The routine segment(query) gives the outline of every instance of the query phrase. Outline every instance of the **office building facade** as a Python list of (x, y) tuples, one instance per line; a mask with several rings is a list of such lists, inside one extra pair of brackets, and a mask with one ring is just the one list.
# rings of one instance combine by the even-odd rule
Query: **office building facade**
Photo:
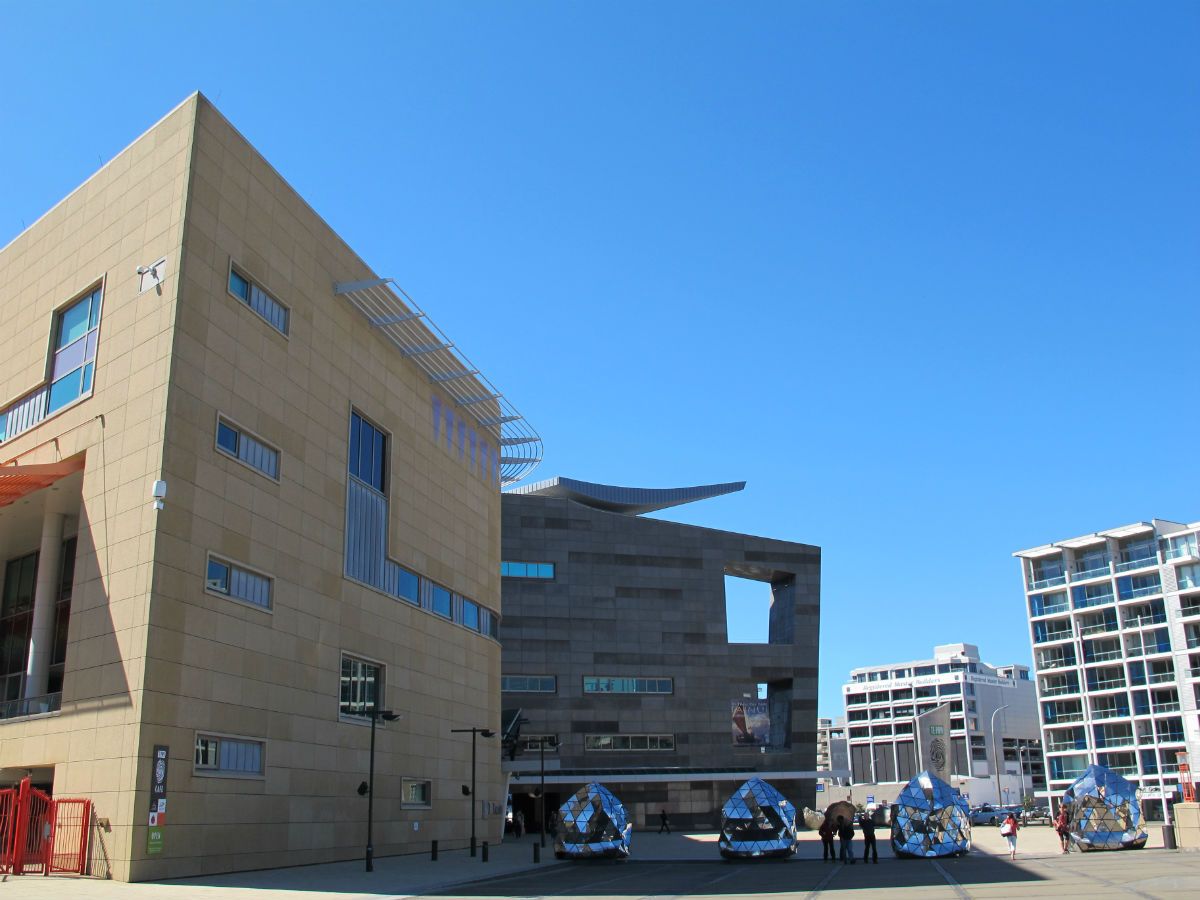
[[(465, 844), (470, 827), (471, 738), (451, 728), (499, 726), (499, 487), (536, 462), (537, 438), (413, 303), (369, 269), (206, 99), (193, 95), (0, 251), (4, 329), (0, 337), (0, 549), (3, 563), (0, 779), (7, 784), (26, 776), (56, 796), (92, 798), (112, 875), (137, 880), (353, 858), (364, 852), (372, 710), (389, 709), (401, 717), (375, 733), (374, 846), (378, 855)], [(477, 774), (482, 834), (499, 836), (504, 797), (497, 755), (484, 753)]]
[[(741, 483), (674, 490), (632, 489), (556, 478), (503, 494), (504, 619), (501, 624), (503, 705), (523, 716), (521, 754), (508, 763), (514, 807), (537, 822), (541, 739), (552, 738), (558, 745), (546, 754), (547, 796), (551, 807), (586, 781), (601, 781), (619, 797), (637, 827), (655, 826), (663, 809), (679, 827), (719, 827), (721, 807), (737, 786), (753, 774), (768, 779), (797, 805), (814, 803), (820, 572), (820, 548), (649, 518), (641, 514), (743, 488)], [(725, 576), (759, 580), (770, 597), (766, 643), (729, 643), (726, 619)]]
[(843, 688), (850, 767), (853, 785), (873, 785), (877, 803), (889, 800), (921, 769), (916, 718), (948, 703), (950, 763), (953, 785), (968, 795), (971, 803), (1014, 803), (1045, 788), (1035, 690), (1026, 665), (993, 666), (981, 661), (977, 645), (958, 643), (937, 646), (931, 659), (855, 668)]
[(1058, 797), (1092, 762), (1108, 766), (1141, 788), (1151, 816), (1162, 813), (1157, 794), (1175, 792), (1178, 782), (1178, 754), (1188, 751), (1194, 761), (1200, 751), (1200, 556), (1198, 549), (1199, 523), (1186, 524), (1157, 519), (1051, 543), (1015, 553), (1021, 565), (1051, 792)]

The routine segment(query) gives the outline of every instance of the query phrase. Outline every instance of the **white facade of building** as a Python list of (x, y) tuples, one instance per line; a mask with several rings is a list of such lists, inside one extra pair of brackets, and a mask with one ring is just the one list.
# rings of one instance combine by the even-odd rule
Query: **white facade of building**
[(1188, 525), (1157, 519), (1019, 551), (1034, 658), (1041, 724), (1052, 795), (1059, 795), (1091, 763), (1105, 764), (1144, 789), (1174, 789), (1178, 782), (1178, 753), (1185, 751), (1200, 760), (1200, 719), (1196, 707), (1200, 694), (1200, 522)]
[[(890, 785), (907, 783), (920, 769), (915, 734), (916, 717), (946, 703), (950, 705), (951, 768), (953, 785), (968, 794), (971, 802), (1019, 802), (1027, 794), (1045, 791), (1036, 691), (1026, 665), (993, 666), (982, 662), (975, 644), (958, 643), (937, 646), (931, 659), (856, 668), (843, 688), (850, 768), (853, 784)], [(996, 758), (1003, 757), (1000, 780), (996, 778)]]

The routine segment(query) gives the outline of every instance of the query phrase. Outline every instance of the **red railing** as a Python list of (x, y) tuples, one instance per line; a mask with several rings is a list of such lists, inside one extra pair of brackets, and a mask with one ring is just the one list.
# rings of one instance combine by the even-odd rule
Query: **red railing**
[(92, 819), (91, 800), (55, 799), (33, 786), (27, 777), (14, 789), (0, 790), (0, 872), (16, 875), (37, 873), (66, 872), (86, 874), (88, 856), (87, 851)]

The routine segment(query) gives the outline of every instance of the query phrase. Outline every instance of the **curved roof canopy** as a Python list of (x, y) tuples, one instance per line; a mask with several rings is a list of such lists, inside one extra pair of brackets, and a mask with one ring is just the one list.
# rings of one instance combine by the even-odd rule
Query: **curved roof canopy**
[(569, 499), (592, 508), (631, 515), (638, 515), (743, 490), (746, 481), (677, 488), (638, 488), (599, 484), (560, 477), (554, 478), (512, 489), (510, 493)]

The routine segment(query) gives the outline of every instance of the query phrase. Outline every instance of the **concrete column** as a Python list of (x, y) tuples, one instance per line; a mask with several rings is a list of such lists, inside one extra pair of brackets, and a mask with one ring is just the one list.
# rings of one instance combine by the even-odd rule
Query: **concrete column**
[(63, 514), (47, 512), (44, 516), (35, 588), (30, 647), (26, 675), (25, 698), (38, 697), (47, 694), (49, 669), (53, 649), (55, 608), (59, 594), (63, 537), (65, 518)]

